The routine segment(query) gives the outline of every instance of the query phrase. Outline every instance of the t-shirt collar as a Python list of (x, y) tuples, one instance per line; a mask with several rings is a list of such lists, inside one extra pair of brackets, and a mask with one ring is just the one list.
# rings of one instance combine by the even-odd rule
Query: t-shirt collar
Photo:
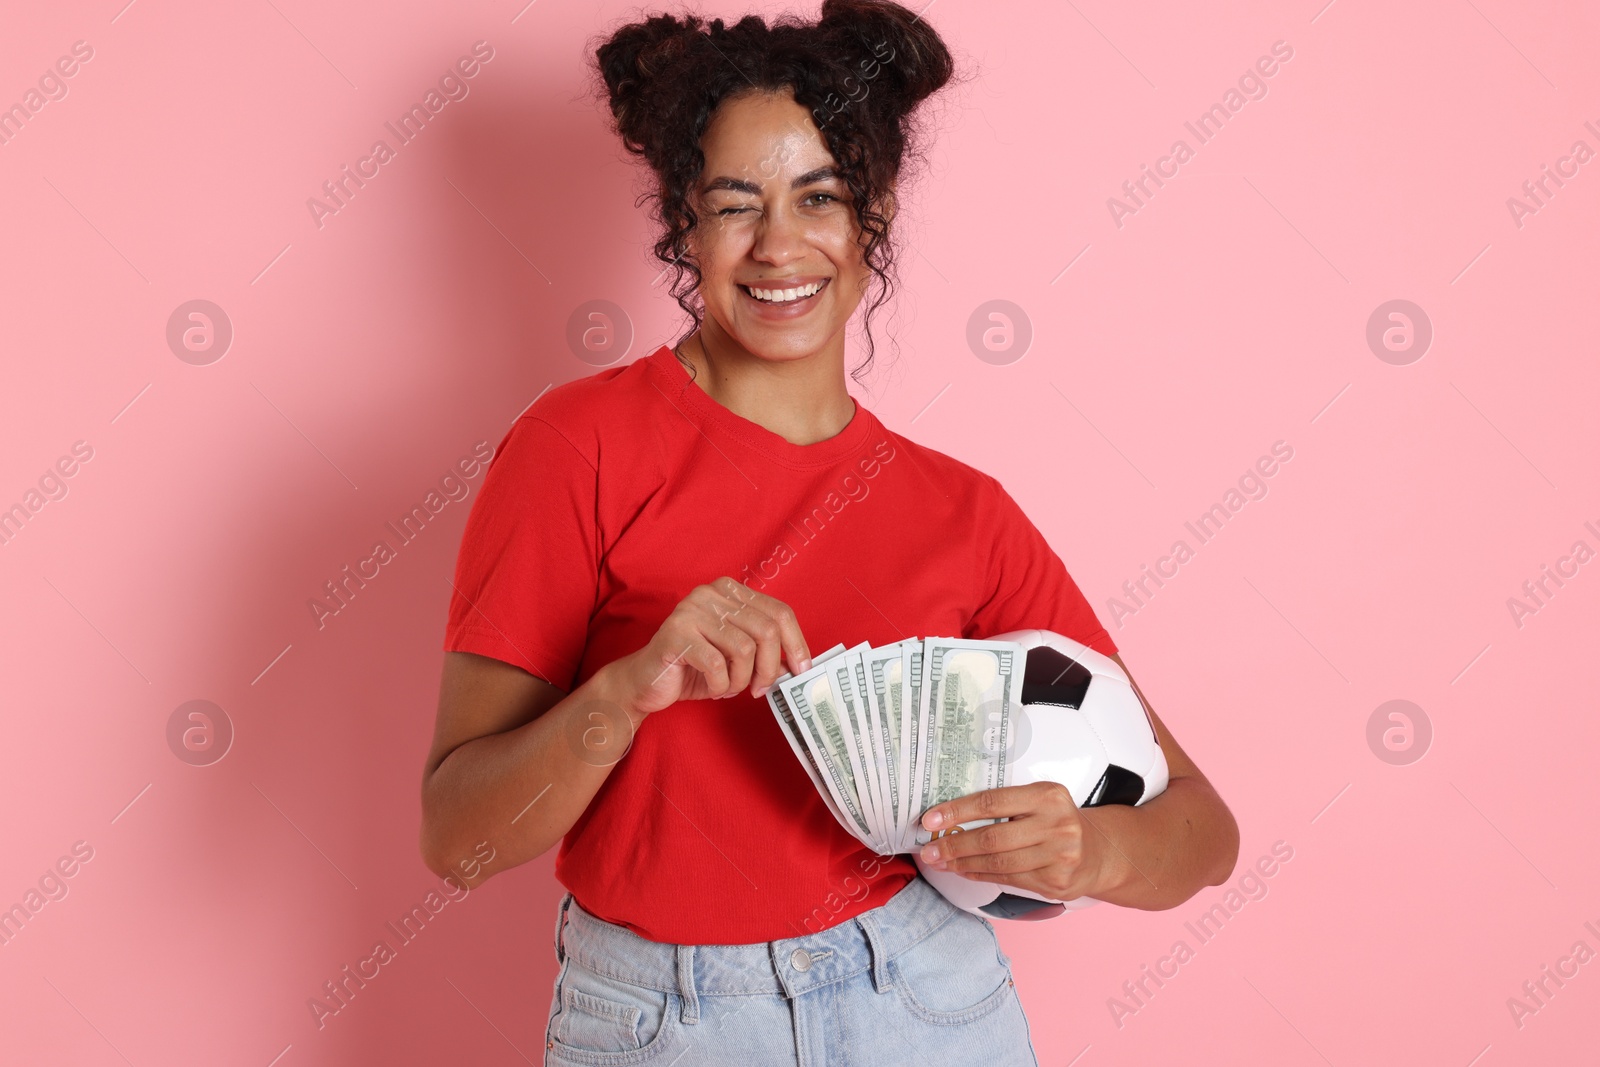
[(841, 432), (826, 440), (807, 445), (795, 444), (762, 426), (735, 413), (712, 398), (694, 382), (669, 345), (663, 344), (647, 358), (668, 400), (683, 414), (701, 427), (714, 426), (780, 463), (793, 468), (816, 468), (832, 465), (858, 452), (879, 424), (875, 417), (856, 400), (853, 418)]

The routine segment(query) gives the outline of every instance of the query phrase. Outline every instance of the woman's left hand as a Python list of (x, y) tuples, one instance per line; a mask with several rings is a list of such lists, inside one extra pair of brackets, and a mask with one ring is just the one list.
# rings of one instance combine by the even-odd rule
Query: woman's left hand
[(951, 871), (974, 880), (1001, 883), (1063, 901), (1093, 895), (1107, 886), (1112, 873), (1113, 849), (1101, 830), (1088, 824), (1066, 788), (1058, 783), (1045, 782), (986, 790), (937, 805), (925, 812), (920, 824), (931, 833), (972, 820), (1009, 818), (974, 829), (954, 831), (923, 846), (920, 857), (930, 866)]

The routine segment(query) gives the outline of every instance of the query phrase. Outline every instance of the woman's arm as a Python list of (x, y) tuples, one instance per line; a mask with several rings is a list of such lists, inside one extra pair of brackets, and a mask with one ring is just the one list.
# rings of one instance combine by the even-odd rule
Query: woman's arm
[(1147, 911), (1177, 907), (1207, 885), (1217, 885), (1229, 878), (1237, 859), (1240, 838), (1236, 822), (1222, 799), (1156, 715), (1118, 654), (1111, 656), (1128, 675), (1153, 724), (1170, 772), (1167, 790), (1140, 806), (1108, 805), (1079, 810), (1064, 785), (1044, 783), (982, 791), (930, 809), (922, 822), (930, 830), (975, 819), (1006, 818), (1010, 820), (942, 838), (924, 847), (924, 862), (947, 861), (942, 866), (974, 879), (1004, 883), (1065, 900), (1085, 896)]
[[(614, 664), (603, 668), (569, 694), (509, 663), (466, 652), (447, 652), (445, 657), (435, 734), (425, 768), (422, 791), (421, 852), (426, 866), (440, 876), (451, 874), (468, 885), (543, 854), (576, 822), (632, 738), (633, 722), (623, 711), (625, 697), (617, 687)], [(474, 861), (474, 849), (483, 841), (492, 848), (493, 869)]]
[[(468, 885), (539, 856), (559, 841), (582, 815), (647, 716), (680, 700), (730, 697), (747, 688), (759, 697), (787, 665), (796, 673), (810, 666), (810, 655), (792, 609), (725, 576), (693, 590), (676, 606), (646, 647), (600, 668), (569, 694), (511, 664), (465, 652), (446, 653), (434, 740), (423, 771), (420, 846), (425, 864), (440, 877), (451, 874)], [(490, 847), (488, 862), (477, 848), (484, 842)]]

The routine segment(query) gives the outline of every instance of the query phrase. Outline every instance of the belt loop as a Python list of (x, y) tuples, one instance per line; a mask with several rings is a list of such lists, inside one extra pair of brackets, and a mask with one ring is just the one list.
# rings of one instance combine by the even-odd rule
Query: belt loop
[(684, 1024), (693, 1025), (699, 1023), (699, 1002), (694, 980), (694, 945), (679, 944), (675, 946), (677, 975), (679, 991), (682, 1003), (680, 1018)]
[(871, 966), (871, 976), (875, 991), (882, 993), (892, 988), (888, 967), (888, 960), (882, 937), (870, 912), (855, 916), (856, 923), (864, 933), (868, 942), (872, 959)]
[(555, 947), (558, 964), (565, 964), (565, 958), (563, 931), (568, 909), (573, 900), (573, 895), (569, 892), (564, 894), (559, 909), (555, 932)]

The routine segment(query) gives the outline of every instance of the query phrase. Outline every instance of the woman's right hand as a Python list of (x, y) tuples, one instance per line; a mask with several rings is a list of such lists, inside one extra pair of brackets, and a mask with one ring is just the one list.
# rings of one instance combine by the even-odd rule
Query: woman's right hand
[(785, 668), (796, 675), (811, 666), (810, 653), (792, 609), (779, 600), (753, 590), (726, 575), (693, 589), (674, 609), (644, 648), (611, 664), (622, 704), (637, 724), (645, 716), (682, 700), (732, 697), (747, 689), (753, 697), (761, 697)]

